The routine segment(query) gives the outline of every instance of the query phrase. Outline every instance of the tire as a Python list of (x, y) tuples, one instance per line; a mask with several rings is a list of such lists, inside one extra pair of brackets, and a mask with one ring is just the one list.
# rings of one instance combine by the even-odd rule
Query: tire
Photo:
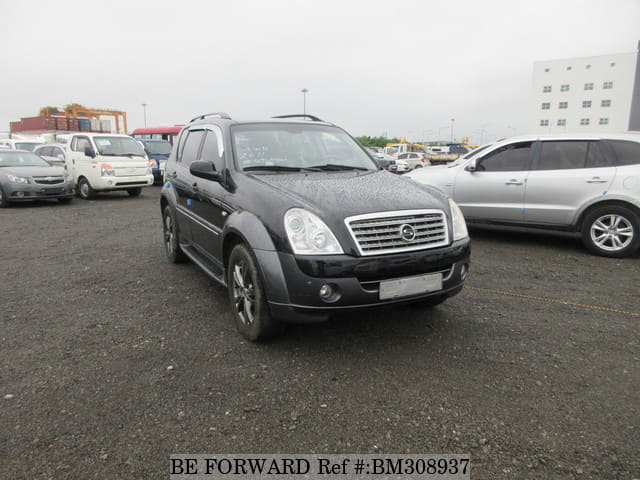
[(183, 263), (187, 261), (187, 258), (180, 246), (178, 228), (171, 211), (171, 207), (167, 205), (164, 209), (163, 214), (163, 237), (165, 250), (168, 260), (172, 263)]
[(281, 334), (284, 330), (284, 324), (271, 317), (254, 256), (244, 244), (238, 244), (233, 249), (229, 258), (227, 273), (228, 294), (236, 328), (243, 337), (251, 342), (255, 342)]
[(67, 204), (71, 203), (72, 199), (71, 197), (67, 197), (65, 198), (60, 198), (59, 197), (58, 202), (62, 204)]
[(0, 188), (0, 208), (5, 208), (9, 206), (9, 202), (6, 197), (1, 187)]
[(587, 214), (584, 219), (581, 230), (582, 240), (586, 248), (591, 252), (597, 255), (609, 257), (620, 258), (632, 255), (640, 245), (640, 218), (633, 210), (622, 206), (612, 205), (597, 208)]
[(414, 168), (414, 170), (417, 169), (422, 168), (424, 167), (420, 164), (416, 164)]
[(141, 195), (142, 189), (141, 187), (135, 187), (137, 188), (133, 188), (127, 189), (127, 193), (132, 197), (137, 197)]
[(85, 200), (90, 200), (96, 198), (96, 191), (92, 188), (90, 184), (86, 178), (83, 177), (79, 179), (77, 186), (77, 192), (79, 197)]
[(437, 296), (431, 297), (425, 299), (419, 300), (410, 304), (411, 307), (418, 308), (428, 308), (436, 306), (444, 302), (448, 297), (444, 295)]

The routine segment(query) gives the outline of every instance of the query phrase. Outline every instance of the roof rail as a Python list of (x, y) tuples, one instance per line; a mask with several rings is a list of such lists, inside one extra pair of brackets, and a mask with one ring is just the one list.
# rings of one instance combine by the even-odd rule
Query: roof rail
[(282, 115), (271, 117), (274, 118), (278, 118), (282, 119), (289, 118), (308, 118), (313, 121), (323, 122), (323, 120), (313, 115), (307, 114), (289, 114), (287, 115)]
[(229, 114), (222, 112), (213, 112), (215, 113), (210, 113), (201, 115), (191, 119), (189, 123), (191, 123), (197, 120), (201, 120), (207, 117), (215, 116), (221, 118), (230, 120), (231, 118)]

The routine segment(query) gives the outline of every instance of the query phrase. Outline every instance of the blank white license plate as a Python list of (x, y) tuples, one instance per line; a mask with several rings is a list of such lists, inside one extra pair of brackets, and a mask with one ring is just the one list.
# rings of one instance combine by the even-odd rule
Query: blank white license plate
[(437, 291), (442, 289), (442, 273), (437, 273), (418, 276), (408, 277), (392, 280), (380, 282), (379, 295), (380, 300), (390, 299)]

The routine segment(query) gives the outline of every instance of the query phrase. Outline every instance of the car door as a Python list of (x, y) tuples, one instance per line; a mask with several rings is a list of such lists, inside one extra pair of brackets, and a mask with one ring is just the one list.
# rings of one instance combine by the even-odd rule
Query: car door
[(92, 158), (85, 155), (85, 148), (92, 145), (91, 144), (88, 137), (84, 136), (73, 136), (69, 158), (67, 162), (68, 169), (76, 182), (80, 176), (84, 176), (89, 177), (90, 175), (89, 170), (91, 167)]
[(191, 163), (199, 158), (201, 146), (205, 136), (205, 132), (202, 126), (183, 132), (178, 147), (176, 161), (167, 173), (167, 180), (172, 183), (177, 195), (176, 218), (182, 241), (193, 244), (193, 233), (197, 224), (197, 183), (199, 179), (192, 175), (189, 170)]
[[(194, 211), (197, 216), (197, 225), (193, 225), (193, 239), (196, 246), (212, 260), (217, 261), (221, 258), (221, 242), (220, 234), (229, 211), (224, 202), (225, 188), (218, 182), (201, 178), (196, 178), (197, 200)], [(224, 152), (222, 131), (216, 126), (207, 127), (199, 159), (211, 163), (217, 172), (223, 172), (225, 168)]]
[(615, 175), (615, 167), (605, 154), (600, 141), (596, 140), (552, 140), (541, 141), (533, 168), (528, 177), (526, 190), (524, 220), (535, 224), (568, 225), (572, 224), (579, 208), (593, 198), (603, 195), (608, 189)]
[[(525, 141), (503, 145), (489, 152), (470, 161), (465, 168), (461, 168), (456, 176), (454, 186), (454, 199), (458, 204), (466, 217), (470, 219), (515, 222), (522, 222), (527, 177), (531, 162), (533, 141)], [(474, 164), (475, 170), (468, 166)]]

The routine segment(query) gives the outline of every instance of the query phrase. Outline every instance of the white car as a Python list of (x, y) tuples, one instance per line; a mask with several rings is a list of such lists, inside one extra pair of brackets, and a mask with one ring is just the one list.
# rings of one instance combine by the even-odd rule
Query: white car
[(97, 192), (125, 190), (132, 197), (140, 195), (143, 187), (153, 185), (154, 178), (149, 161), (143, 149), (137, 141), (131, 137), (124, 135), (83, 132), (71, 135), (67, 147), (65, 159), (68, 171), (72, 176), (76, 184), (79, 196), (84, 199), (94, 198)]
[(35, 140), (17, 139), (0, 139), (0, 147), (16, 150), (25, 150), (32, 151), (38, 146), (43, 144), (45, 142)]
[(393, 164), (390, 165), (389, 171), (397, 173), (404, 173), (410, 171), (411, 169), (407, 161), (400, 159), (395, 159)]
[(478, 149), (449, 165), (411, 171), (407, 176), (417, 182), (433, 185), (441, 189), (459, 205), (469, 223), (485, 223), (522, 226), (579, 232), (587, 249), (596, 254), (613, 257), (631, 256), (640, 246), (640, 134), (599, 134), (568, 135), (516, 136)]

